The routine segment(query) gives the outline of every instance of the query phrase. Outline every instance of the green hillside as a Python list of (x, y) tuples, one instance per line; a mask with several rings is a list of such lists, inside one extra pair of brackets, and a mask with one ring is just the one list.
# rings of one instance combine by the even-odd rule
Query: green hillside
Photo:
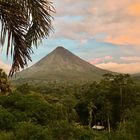
[(139, 84), (140, 84), (140, 73), (136, 73), (138, 74), (133, 74), (132, 77), (135, 82)]

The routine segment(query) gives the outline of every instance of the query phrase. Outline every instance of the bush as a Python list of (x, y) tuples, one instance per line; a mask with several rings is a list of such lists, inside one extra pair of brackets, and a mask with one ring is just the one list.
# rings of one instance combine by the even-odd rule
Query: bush
[(56, 121), (58, 122), (53, 122), (53, 124), (50, 124), (48, 127), (49, 131), (50, 130), (49, 132), (51, 132), (52, 138), (54, 140), (93, 140), (95, 136), (93, 132), (93, 131), (88, 130), (81, 128), (77, 128), (68, 122), (66, 121)]
[(15, 124), (16, 119), (15, 118), (13, 115), (4, 108), (1, 106), (0, 107), (0, 129), (3, 130), (8, 130), (13, 129), (13, 128)]
[(46, 135), (43, 130), (43, 127), (39, 125), (32, 124), (31, 122), (20, 122), (16, 127), (15, 131), (16, 139), (19, 140), (48, 140)]
[(16, 140), (15, 136), (14, 136), (13, 132), (6, 132), (8, 133), (4, 132), (0, 132), (0, 140)]

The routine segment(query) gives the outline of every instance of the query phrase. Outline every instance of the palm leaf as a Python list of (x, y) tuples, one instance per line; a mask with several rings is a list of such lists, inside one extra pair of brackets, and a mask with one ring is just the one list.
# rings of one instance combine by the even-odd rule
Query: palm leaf
[(2, 24), (1, 31), (0, 42), (3, 46), (4, 45), (6, 40), (7, 42), (7, 56), (9, 53), (10, 48), (11, 50), (11, 54), (13, 61), (9, 76), (11, 76), (22, 68), (23, 69), (27, 66), (28, 60), (32, 61), (30, 56), (32, 52), (33, 54), (32, 47), (33, 44), (37, 46), (38, 45), (38, 41), (42, 41), (42, 39), (49, 35), (50, 31), (51, 29), (52, 31), (52, 26), (51, 22), (52, 18), (50, 14), (50, 12), (54, 12), (54, 10), (51, 5), (51, 3), (45, 0), (0, 0), (0, 16), (1, 26)]

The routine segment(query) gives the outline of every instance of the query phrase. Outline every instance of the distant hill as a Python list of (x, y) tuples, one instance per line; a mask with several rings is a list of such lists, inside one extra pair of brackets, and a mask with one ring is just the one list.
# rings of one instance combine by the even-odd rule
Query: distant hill
[(103, 74), (108, 73), (109, 73), (109, 71), (98, 68), (95, 66), (83, 60), (66, 49), (62, 47), (57, 47), (56, 49), (42, 59), (38, 62), (32, 66), (16, 74), (16, 78), (13, 80), (20, 80), (22, 79), (23, 81), (30, 80), (39, 80), (52, 81), (56, 81), (60, 82), (65, 81), (69, 82), (74, 81), (92, 81), (90, 80), (96, 81), (101, 79)]
[(133, 74), (132, 77), (135, 82), (139, 84), (140, 84), (140, 73), (136, 73), (138, 74)]
[(132, 74), (133, 77), (140, 77), (140, 73), (135, 73), (137, 74)]

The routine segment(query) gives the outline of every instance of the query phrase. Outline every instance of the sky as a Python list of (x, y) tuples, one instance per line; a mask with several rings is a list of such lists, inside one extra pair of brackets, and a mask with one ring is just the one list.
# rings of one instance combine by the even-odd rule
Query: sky
[[(117, 72), (134, 74), (132, 73), (140, 73), (140, 0), (124, 0), (120, 1), (116, 0), (51, 0), (55, 9), (57, 13), (53, 14), (54, 18), (53, 24), (54, 30), (47, 39), (43, 40), (43, 43), (39, 45), (38, 49), (34, 49), (34, 53), (32, 56), (32, 62), (29, 62), (29, 66), (37, 62), (37, 61), (45, 56), (58, 46), (62, 46), (69, 50), (81, 58), (98, 67)], [(4, 68), (7, 72), (10, 68), (11, 60), (10, 56), (7, 60), (5, 49), (3, 46), (3, 50), (0, 50), (0, 67)]]

